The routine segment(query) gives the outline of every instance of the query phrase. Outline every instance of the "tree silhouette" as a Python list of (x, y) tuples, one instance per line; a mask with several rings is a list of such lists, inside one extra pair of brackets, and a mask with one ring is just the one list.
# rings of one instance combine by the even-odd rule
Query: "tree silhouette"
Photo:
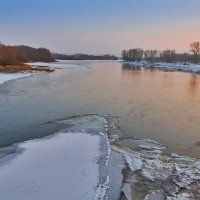
[(190, 53), (191, 51), (194, 55), (194, 59), (196, 64), (198, 61), (198, 56), (200, 53), (200, 42), (194, 42), (190, 44)]

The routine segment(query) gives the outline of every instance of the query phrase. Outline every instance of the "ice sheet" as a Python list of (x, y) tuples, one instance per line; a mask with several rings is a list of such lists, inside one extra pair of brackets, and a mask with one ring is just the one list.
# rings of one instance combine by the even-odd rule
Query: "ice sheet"
[(17, 79), (22, 78), (24, 78), (32, 76), (33, 75), (26, 73), (28, 74), (24, 73), (0, 73), (0, 84), (2, 84), (8, 81)]
[(122, 154), (116, 152), (111, 149), (106, 133), (104, 118), (96, 115), (90, 115), (86, 116), (81, 116), (73, 117), (69, 119), (56, 122), (71, 125), (67, 128), (60, 131), (51, 136), (15, 144), (11, 146), (0, 149), (0, 199), (7, 200), (45, 200), (43, 199), (53, 200), (57, 199), (62, 200), (70, 199), (77, 200), (102, 200), (107, 199), (114, 200), (119, 198), (121, 192), (123, 176), (122, 175), (122, 170), (125, 166)]

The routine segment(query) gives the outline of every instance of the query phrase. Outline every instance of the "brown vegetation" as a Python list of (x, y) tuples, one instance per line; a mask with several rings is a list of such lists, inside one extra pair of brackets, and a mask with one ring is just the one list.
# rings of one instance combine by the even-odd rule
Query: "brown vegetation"
[(25, 72), (31, 72), (31, 73), (35, 71), (39, 71), (52, 72), (56, 70), (44, 67), (32, 67), (28, 65), (24, 64), (20, 64), (18, 65), (6, 65), (4, 66), (0, 65), (0, 73), (2, 72), (6, 73), (10, 73)]
[(49, 50), (42, 48), (37, 49), (25, 46), (19, 46), (15, 47), (7, 46), (3, 44), (0, 44), (0, 72), (13, 73), (26, 71), (30, 72), (37, 71), (41, 71), (52, 72), (55, 70), (45, 67), (32, 67), (22, 63), (25, 62), (34, 61), (38, 61), (49, 62), (54, 61), (54, 59), (49, 51)]
[(0, 44), (0, 65), (4, 65), (3, 66), (7, 65), (11, 65), (20, 64), (20, 61), (17, 56), (15, 50), (11, 47), (6, 46), (2, 44)]
[(33, 61), (34, 62), (38, 61), (45, 62), (51, 62), (55, 61), (55, 60), (48, 49), (42, 48), (38, 48), (38, 49), (26, 46), (7, 46), (3, 44), (0, 44), (0, 65), (4, 66), (7, 65), (18, 65), (22, 63), (27, 62)]

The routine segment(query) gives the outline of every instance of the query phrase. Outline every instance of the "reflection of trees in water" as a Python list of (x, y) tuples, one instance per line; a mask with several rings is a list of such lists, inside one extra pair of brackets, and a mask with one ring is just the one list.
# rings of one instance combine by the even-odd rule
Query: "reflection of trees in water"
[[(186, 76), (181, 77), (181, 79), (179, 79), (179, 75), (177, 74), (182, 73), (182, 74), (185, 72), (177, 72), (174, 76), (174, 72), (170, 70), (164, 69), (158, 69), (153, 67), (149, 67), (135, 66), (131, 64), (123, 63), (122, 66), (122, 72), (123, 74), (133, 76), (137, 76), (141, 77), (145, 79), (147, 74), (148, 77), (157, 78), (160, 82), (158, 83), (161, 83), (167, 86), (171, 86), (173, 90), (173, 88), (177, 83), (181, 83), (181, 89), (185, 90), (193, 96), (198, 95), (199, 95), (200, 87), (200, 74), (195, 74), (185, 73)], [(131, 73), (134, 72), (136, 73)]]
[[(131, 64), (124, 63), (122, 64), (122, 68), (123, 70), (132, 71), (142, 71), (144, 68), (142, 66), (135, 66)], [(148, 69), (146, 66), (145, 69), (147, 69), (153, 71), (153, 72), (159, 70), (157, 69), (156, 68), (152, 66), (153, 67), (149, 66)]]
[(190, 83), (190, 90), (192, 94), (195, 94), (197, 89), (198, 89), (200, 78), (200, 76), (196, 74), (192, 74), (191, 76)]
[(132, 71), (140, 71), (141, 69), (141, 67), (136, 66), (125, 63), (122, 64), (122, 68), (123, 70)]
[(128, 75), (128, 74), (132, 76), (135, 75), (133, 76), (137, 76), (139, 75), (141, 77), (146, 76), (147, 73), (149, 75), (147, 76), (152, 76), (152, 77), (156, 76), (156, 72), (159, 71), (155, 68), (150, 67), (146, 68), (148, 67), (135, 66), (131, 64), (123, 63), (122, 66), (122, 73)]

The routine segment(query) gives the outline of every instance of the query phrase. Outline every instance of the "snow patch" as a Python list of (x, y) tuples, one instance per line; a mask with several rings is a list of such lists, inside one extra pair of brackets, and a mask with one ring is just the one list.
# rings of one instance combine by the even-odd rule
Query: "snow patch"
[(107, 176), (105, 182), (103, 184), (99, 184), (96, 191), (96, 196), (95, 194), (94, 200), (103, 200), (105, 198), (106, 192), (109, 187), (109, 182), (110, 178), (111, 177)]
[(15, 154), (14, 159), (10, 159), (8, 163), (0, 167), (0, 199), (9, 200), (14, 200), (18, 199), (23, 200), (31, 200), (35, 199), (40, 200), (46, 199), (50, 200), (61, 199), (93, 199), (96, 193), (94, 186), (98, 184), (99, 166), (97, 160), (97, 158), (101, 156), (100, 143), (101, 137), (97, 135), (89, 135), (81, 133), (69, 133), (65, 134), (64, 132), (51, 137), (44, 138), (40, 140), (34, 140), (21, 143), (17, 146), (25, 150), (20, 154)]
[(73, 61), (61, 60), (57, 60), (57, 62), (45, 63), (47, 62), (37, 62), (25, 63), (27, 64), (34, 67), (34, 66), (37, 67), (43, 67), (58, 68), (71, 68), (84, 67), (84, 68), (88, 66), (81, 64), (71, 62)]
[(0, 84), (2, 84), (6, 82), (11, 80), (15, 80), (17, 79), (31, 77), (32, 75), (33, 74), (23, 73), (0, 73)]
[(180, 71), (196, 73), (200, 73), (200, 65), (196, 64), (188, 64), (186, 65), (182, 63), (160, 63), (162, 62), (156, 63), (150, 63), (146, 61), (123, 61), (123, 63), (131, 65), (135, 67), (139, 67), (149, 68), (151, 67), (165, 70), (174, 71)]

